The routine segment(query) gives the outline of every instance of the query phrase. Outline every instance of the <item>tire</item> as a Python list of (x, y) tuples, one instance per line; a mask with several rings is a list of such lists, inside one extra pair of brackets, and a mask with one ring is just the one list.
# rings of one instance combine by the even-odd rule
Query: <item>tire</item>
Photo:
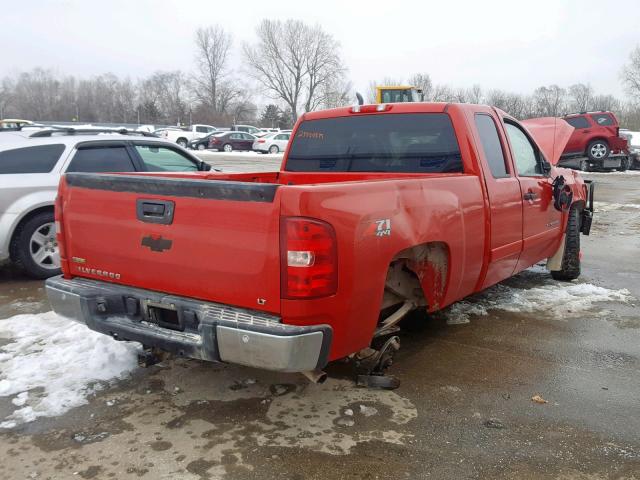
[(603, 140), (596, 140), (589, 143), (586, 153), (590, 160), (594, 161), (598, 161), (606, 159), (610, 153), (610, 148), (607, 142)]
[(630, 167), (630, 162), (628, 158), (623, 158), (621, 161), (621, 166), (618, 170), (622, 172), (627, 171)]
[(565, 243), (565, 248), (561, 265), (561, 270), (549, 272), (555, 280), (566, 281), (570, 281), (579, 277), (581, 272), (580, 257), (580, 226), (581, 210), (574, 205), (570, 208), (568, 216)]
[(279, 147), (277, 145), (273, 145), (269, 147), (269, 153), (271, 154), (275, 154), (279, 153)]
[(590, 171), (590, 167), (589, 162), (587, 159), (581, 159), (579, 163), (579, 168), (581, 171), (588, 172)]
[(184, 148), (186, 148), (188, 143), (186, 138), (180, 138), (178, 139), (177, 139), (176, 143), (180, 146)]
[(228, 152), (232, 152), (233, 150), (233, 148), (231, 144), (225, 144), (223, 147), (223, 151)]
[(61, 274), (59, 251), (55, 231), (54, 211), (45, 211), (35, 215), (22, 224), (15, 233), (11, 243), (11, 256), (13, 261), (30, 276), (37, 279), (44, 279)]
[(203, 144), (198, 144), (197, 146), (197, 150), (205, 150), (205, 145)]

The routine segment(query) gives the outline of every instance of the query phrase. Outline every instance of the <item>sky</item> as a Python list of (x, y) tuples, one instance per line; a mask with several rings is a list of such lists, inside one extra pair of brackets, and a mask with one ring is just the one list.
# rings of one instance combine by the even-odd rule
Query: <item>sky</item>
[(545, 0), (523, 1), (463, 0), (382, 1), (339, 0), (305, 1), (251, 0), (237, 1), (223, 0), (31, 0), (22, 2), (0, 0), (0, 77), (39, 67), (50, 68), (61, 74), (71, 74), (85, 77), (110, 72), (135, 79), (160, 70), (192, 70), (194, 65), (194, 32), (198, 27), (219, 24), (232, 33), (234, 41), (233, 67), (240, 76), (245, 68), (241, 53), (242, 44), (255, 41), (255, 27), (263, 19), (299, 19), (310, 24), (318, 24), (338, 40), (355, 90), (365, 92), (369, 81), (387, 78), (407, 78), (418, 72), (429, 73), (434, 83), (462, 87), (478, 84), (485, 89), (498, 88), (520, 93), (531, 93), (537, 86), (553, 84), (564, 86), (579, 82), (591, 84), (598, 93), (624, 96), (619, 73), (634, 46), (640, 45), (640, 1)]

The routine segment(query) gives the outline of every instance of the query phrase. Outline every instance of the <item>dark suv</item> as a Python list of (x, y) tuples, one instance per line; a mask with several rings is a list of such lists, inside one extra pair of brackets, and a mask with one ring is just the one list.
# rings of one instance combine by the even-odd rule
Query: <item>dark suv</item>
[(627, 140), (620, 136), (618, 120), (612, 112), (602, 111), (598, 112), (585, 112), (565, 116), (564, 119), (575, 129), (566, 146), (559, 165), (588, 171), (594, 169), (616, 169), (625, 170), (629, 168), (628, 147)]

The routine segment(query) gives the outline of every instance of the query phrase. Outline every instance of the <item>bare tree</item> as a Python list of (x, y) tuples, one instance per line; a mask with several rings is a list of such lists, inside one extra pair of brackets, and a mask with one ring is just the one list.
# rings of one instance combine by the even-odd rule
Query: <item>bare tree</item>
[(229, 59), (232, 42), (232, 36), (219, 26), (211, 26), (206, 28), (199, 28), (196, 32), (195, 40), (196, 46), (196, 68), (197, 72), (194, 78), (195, 93), (200, 101), (209, 105), (215, 113), (223, 113), (234, 95), (230, 95), (231, 88), (226, 82), (229, 71)]
[(597, 111), (611, 111), (616, 112), (621, 109), (621, 105), (619, 101), (612, 95), (597, 95), (593, 97), (591, 105), (591, 109)]
[(329, 34), (316, 25), (312, 28), (305, 28), (306, 37), (304, 42), (307, 47), (306, 60), (306, 72), (305, 83), (306, 97), (304, 108), (307, 112), (317, 109), (326, 99), (326, 95), (335, 93), (336, 88), (342, 90), (338, 85), (344, 82), (344, 75), (346, 70), (339, 55), (339, 43)]
[(589, 85), (578, 83), (568, 87), (569, 104), (568, 107), (570, 111), (577, 112), (588, 111), (591, 107), (594, 93), (593, 88)]
[(353, 86), (351, 82), (346, 80), (343, 78), (333, 78), (323, 84), (319, 91), (319, 108), (326, 109), (335, 108), (348, 105), (354, 103), (355, 99), (353, 92)]
[(271, 97), (282, 100), (290, 109), (295, 121), (301, 105), (306, 112), (317, 108), (323, 103), (323, 93), (332, 81), (344, 76), (345, 69), (338, 53), (338, 43), (318, 26), (310, 27), (298, 20), (288, 20), (284, 22), (277, 20), (263, 20), (256, 29), (258, 40), (256, 45), (244, 45), (244, 52), (249, 68), (249, 74), (256, 79)]
[(304, 86), (304, 78), (306, 74), (306, 67), (305, 56), (308, 46), (304, 44), (306, 39), (304, 22), (293, 20), (288, 20), (284, 23), (278, 20), (267, 20), (262, 21), (257, 28), (258, 44), (253, 46), (244, 45), (244, 53), (250, 68), (250, 75), (258, 81), (272, 97), (283, 100), (290, 109), (295, 120), (297, 115), (300, 99)]
[(438, 84), (440, 85), (434, 85), (432, 97), (432, 101), (437, 102), (452, 102), (456, 101), (456, 96), (452, 88), (447, 85)]
[(635, 102), (640, 102), (640, 44), (631, 52), (629, 59), (629, 63), (624, 66), (622, 72), (622, 80), (627, 92)]
[(547, 116), (556, 117), (562, 115), (564, 112), (566, 100), (566, 90), (556, 85), (551, 85), (547, 87), (545, 86), (540, 87), (534, 91), (534, 99), (539, 117), (540, 116)]
[(425, 101), (429, 101), (432, 97), (433, 86), (432, 81), (428, 73), (417, 73), (409, 77), (408, 84), (422, 90), (424, 97)]
[(14, 87), (10, 79), (5, 77), (2, 82), (0, 89), (0, 119), (6, 118), (5, 112), (6, 113), (11, 101), (12, 92)]

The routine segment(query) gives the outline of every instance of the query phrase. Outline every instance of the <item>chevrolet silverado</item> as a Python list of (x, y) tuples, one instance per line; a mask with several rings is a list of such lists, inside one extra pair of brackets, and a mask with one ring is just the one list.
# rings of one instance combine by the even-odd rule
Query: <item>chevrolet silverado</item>
[(55, 214), (63, 275), (47, 280), (47, 293), (55, 311), (110, 336), (192, 358), (240, 364), (280, 371), (303, 372), (315, 380), (328, 362), (346, 357), (376, 359), (377, 374), (388, 362), (387, 351), (398, 346), (393, 335), (403, 317), (412, 312), (432, 313), (544, 260), (555, 279), (572, 280), (580, 274), (580, 233), (589, 234), (594, 188), (576, 172), (555, 167), (573, 128), (559, 118), (538, 119), (520, 123), (499, 109), (477, 105), (434, 103), (404, 103), (354, 106), (304, 114), (295, 125), (280, 171), (265, 173), (169, 173), (158, 175), (68, 173), (61, 179)]

